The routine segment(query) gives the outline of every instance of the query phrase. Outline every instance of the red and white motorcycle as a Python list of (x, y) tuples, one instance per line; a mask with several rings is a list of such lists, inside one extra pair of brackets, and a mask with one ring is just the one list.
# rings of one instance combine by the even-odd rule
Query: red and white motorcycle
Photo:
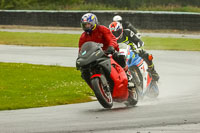
[(119, 43), (120, 53), (126, 56), (126, 62), (133, 77), (133, 82), (134, 80), (135, 87), (138, 92), (140, 100), (141, 99), (143, 99), (145, 95), (146, 96), (153, 98), (154, 98), (158, 97), (159, 93), (158, 84), (157, 86), (157, 81), (153, 81), (151, 73), (148, 70), (148, 66), (145, 60), (141, 58), (135, 50), (132, 50), (130, 45), (128, 45), (124, 43)]

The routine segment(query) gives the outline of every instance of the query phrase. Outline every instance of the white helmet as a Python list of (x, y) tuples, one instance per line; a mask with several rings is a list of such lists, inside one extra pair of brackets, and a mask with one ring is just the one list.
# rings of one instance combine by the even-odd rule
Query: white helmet
[(116, 38), (118, 40), (123, 34), (123, 28), (121, 24), (119, 23), (121, 22), (112, 22), (109, 26), (109, 28), (112, 33)]
[(117, 15), (113, 17), (113, 21), (117, 22), (121, 22), (122, 21), (122, 17), (118, 15)]

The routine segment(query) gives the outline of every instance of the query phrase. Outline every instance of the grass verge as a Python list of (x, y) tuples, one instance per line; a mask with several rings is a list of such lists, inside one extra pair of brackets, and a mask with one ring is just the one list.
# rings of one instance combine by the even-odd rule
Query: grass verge
[(36, 65), (17, 63), (0, 63), (0, 110), (4, 110), (19, 109), (25, 108), (40, 107), (58, 105), (66, 104), (77, 103), (92, 101), (90, 97), (93, 93), (84, 81), (80, 78), (80, 72), (74, 68), (70, 67), (48, 66), (40, 65)]
[(18, 32), (0, 32), (0, 44), (17, 45), (34, 46), (50, 46), (67, 47), (76, 47), (78, 44), (79, 39), (80, 35), (68, 34), (60, 34), (42, 33), (36, 33)]
[(142, 39), (145, 43), (145, 49), (162, 50), (174, 50), (191, 51), (200, 51), (200, 39), (196, 39), (182, 38), (157, 38), (147, 37), (143, 37)]
[[(80, 35), (78, 34), (62, 34), (42, 33), (33, 33), (15, 32), (0, 32), (0, 44), (15, 45), (34, 46), (47, 46), (66, 47), (77, 47)], [(145, 43), (145, 49), (167, 50), (179, 50), (196, 51), (200, 51), (200, 39), (177, 38), (167, 38), (147, 37), (143, 37), (142, 39)]]

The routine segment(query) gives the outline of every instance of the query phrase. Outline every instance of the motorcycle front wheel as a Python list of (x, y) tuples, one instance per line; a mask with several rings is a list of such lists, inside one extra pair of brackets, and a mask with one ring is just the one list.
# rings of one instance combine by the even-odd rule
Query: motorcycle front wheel
[(105, 108), (111, 108), (113, 105), (113, 100), (112, 95), (109, 89), (104, 87), (103, 86), (102, 82), (101, 82), (100, 78), (96, 78), (98, 77), (94, 78), (91, 80), (91, 84), (93, 88), (93, 90), (95, 94), (95, 95), (97, 98), (100, 104)]

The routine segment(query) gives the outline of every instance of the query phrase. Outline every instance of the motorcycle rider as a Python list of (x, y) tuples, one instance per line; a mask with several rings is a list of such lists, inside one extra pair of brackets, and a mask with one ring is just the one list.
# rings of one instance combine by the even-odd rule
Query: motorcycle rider
[[(116, 38), (118, 43), (123, 43), (121, 42), (128, 44), (126, 45), (131, 45), (132, 48), (132, 49), (137, 50), (136, 52), (138, 53), (140, 57), (141, 57), (146, 61), (148, 65), (148, 69), (151, 74), (154, 81), (158, 81), (159, 80), (159, 76), (155, 69), (154, 65), (152, 61), (153, 57), (152, 54), (150, 54), (140, 48), (143, 46), (144, 46), (144, 42), (139, 38), (136, 36), (134, 32), (129, 29), (123, 29), (122, 25), (118, 22), (112, 22), (109, 26), (110, 31), (111, 31)], [(136, 45), (132, 45), (133, 43)]]
[[(126, 66), (125, 59), (126, 58), (120, 58), (121, 56), (114, 51), (119, 51), (119, 49), (116, 38), (115, 37), (108, 28), (102, 25), (99, 25), (98, 22), (97, 18), (94, 14), (90, 13), (87, 13), (83, 15), (81, 19), (81, 26), (84, 31), (81, 36), (79, 40), (79, 53), (81, 49), (81, 47), (85, 42), (92, 41), (94, 42), (103, 44), (103, 45), (102, 49), (107, 53), (113, 54), (113, 59), (117, 62), (124, 62), (120, 64), (124, 69), (126, 72), (128, 79), (130, 79), (128, 82), (129, 87), (130, 86), (133, 86), (133, 83), (129, 81), (131, 80), (131, 75), (128, 70), (128, 67)], [(82, 71), (81, 73), (82, 78), (90, 85), (90, 81), (89, 72), (85, 71)], [(125, 66), (123, 66), (124, 64)]]
[(141, 35), (133, 25), (128, 21), (124, 21), (120, 15), (117, 15), (113, 17), (113, 22), (119, 22), (121, 25), (122, 23), (123, 29), (129, 29), (134, 32), (137, 37), (140, 38), (141, 38)]

